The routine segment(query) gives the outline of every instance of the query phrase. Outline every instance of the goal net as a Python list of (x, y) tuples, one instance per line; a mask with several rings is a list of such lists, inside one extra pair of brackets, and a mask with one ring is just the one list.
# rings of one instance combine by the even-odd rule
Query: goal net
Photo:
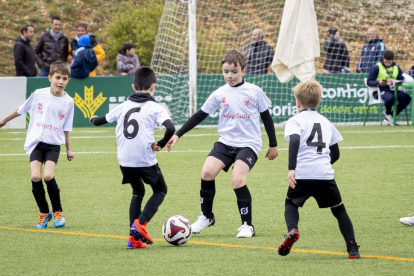
[[(316, 78), (323, 86), (322, 102), (318, 110), (322, 114), (335, 123), (352, 124), (362, 124), (368, 108), (369, 95), (363, 79), (368, 76), (368, 72), (356, 73), (362, 50), (367, 39), (367, 35), (374, 27), (386, 48), (394, 52), (396, 62), (405, 73), (414, 65), (412, 41), (413, 40), (414, 6), (410, 1), (397, 0), (393, 1), (314, 0), (320, 42), (321, 56), (316, 61)], [(197, 111), (214, 90), (225, 84), (221, 71), (221, 60), (226, 51), (233, 49), (244, 51), (245, 47), (251, 43), (252, 31), (258, 28), (263, 30), (263, 38), (275, 51), (278, 41), (279, 31), (285, 0), (259, 0), (255, 1), (229, 0), (200, 0), (196, 3), (197, 65)], [(166, 0), (153, 53), (151, 65), (157, 74), (156, 100), (165, 103), (177, 124), (183, 124), (189, 116), (189, 80), (188, 5), (186, 1)], [(288, 119), (297, 112), (292, 89), (299, 81), (296, 77), (287, 83), (280, 83), (272, 71), (268, 70), (265, 74), (246, 74), (244, 79), (261, 87), (272, 101), (271, 113), (275, 123), (280, 123)], [(333, 37), (336, 43), (342, 42), (347, 51), (334, 54), (324, 46), (332, 37), (327, 35), (329, 29), (337, 29), (340, 39)], [(384, 106), (373, 105), (370, 109), (367, 122), (377, 125)], [(217, 125), (218, 119), (217, 113), (204, 120), (203, 125)], [(333, 68), (325, 65), (330, 60), (343, 60), (345, 64)], [(343, 67), (348, 67), (352, 73), (339, 73)], [(398, 121), (405, 121), (405, 111), (398, 116)], [(409, 105), (408, 114), (412, 111)]]

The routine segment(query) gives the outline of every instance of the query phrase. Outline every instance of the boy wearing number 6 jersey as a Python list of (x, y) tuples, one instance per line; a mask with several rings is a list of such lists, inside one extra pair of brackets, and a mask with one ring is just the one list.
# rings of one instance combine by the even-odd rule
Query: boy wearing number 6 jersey
[[(167, 191), (167, 187), (160, 169), (157, 162), (155, 151), (160, 151), (175, 132), (175, 128), (166, 110), (160, 105), (156, 103), (153, 97), (156, 83), (156, 77), (154, 71), (148, 67), (141, 67), (135, 72), (132, 87), (136, 93), (131, 94), (127, 101), (114, 108), (107, 115), (100, 117), (94, 116), (89, 119), (91, 123), (98, 126), (104, 124), (117, 121), (116, 131), (117, 147), (117, 155), (123, 177), (122, 184), (130, 183), (133, 189), (129, 212), (130, 224), (130, 233), (127, 248), (130, 249), (148, 247), (143, 243), (152, 244), (154, 240), (149, 236), (146, 226), (147, 224), (155, 214), (163, 201)], [(154, 130), (156, 124), (165, 126), (166, 130), (163, 138), (159, 141), (155, 141), (154, 136)], [(144, 182), (151, 186), (153, 193), (147, 202), (141, 213), (141, 206), (145, 193)]]
[(298, 228), (299, 216), (299, 207), (302, 207), (309, 197), (314, 197), (320, 208), (331, 208), (332, 213), (338, 221), (340, 230), (346, 242), (349, 258), (361, 258), (355, 238), (353, 226), (342, 201), (340, 193), (334, 178), (334, 171), (331, 165), (339, 159), (339, 148), (337, 143), (343, 140), (342, 136), (331, 122), (315, 110), (321, 102), (322, 87), (316, 80), (300, 82), (293, 90), (299, 114), (289, 119), (285, 126), (285, 138), (289, 143), (289, 171), (287, 179), (289, 186), (285, 203), (285, 219), (288, 229), (288, 234), (277, 250), (282, 257), (288, 255), (294, 242), (296, 242), (300, 236)]

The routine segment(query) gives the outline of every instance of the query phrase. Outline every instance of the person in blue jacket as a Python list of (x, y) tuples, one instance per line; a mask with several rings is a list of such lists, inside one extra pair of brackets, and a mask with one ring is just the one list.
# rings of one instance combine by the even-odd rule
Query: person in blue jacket
[(377, 36), (378, 32), (376, 28), (369, 28), (366, 35), (367, 40), (362, 50), (358, 63), (356, 70), (357, 73), (368, 73), (371, 67), (377, 63), (382, 61), (383, 54), (387, 47), (383, 43), (381, 38)]
[(82, 35), (79, 40), (78, 43), (79, 48), (75, 51), (71, 65), (71, 78), (87, 78), (90, 72), (94, 70), (98, 65), (98, 63), (95, 51), (92, 49), (89, 35)]

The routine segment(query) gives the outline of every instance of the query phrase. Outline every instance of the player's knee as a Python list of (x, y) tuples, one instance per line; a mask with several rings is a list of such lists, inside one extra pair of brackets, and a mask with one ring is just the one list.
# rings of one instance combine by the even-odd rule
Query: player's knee
[(49, 181), (53, 179), (54, 177), (54, 175), (49, 173), (45, 173), (44, 175), (44, 179), (45, 181)]
[(31, 181), (36, 182), (38, 182), (42, 180), (42, 179), (41, 175), (36, 173), (34, 174), (32, 173), (31, 177)]
[(232, 185), (233, 189), (236, 189), (241, 187), (245, 185), (245, 179), (242, 177), (236, 176), (232, 176)]
[(201, 178), (204, 180), (209, 181), (214, 180), (216, 175), (210, 170), (208, 169), (204, 169), (203, 167)]

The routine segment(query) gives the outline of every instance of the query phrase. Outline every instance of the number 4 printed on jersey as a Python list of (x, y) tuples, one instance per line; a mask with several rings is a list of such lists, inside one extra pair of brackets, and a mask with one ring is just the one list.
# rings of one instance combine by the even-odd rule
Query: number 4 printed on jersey
[[(325, 148), (326, 144), (326, 143), (323, 142), (322, 131), (320, 123), (315, 123), (313, 126), (311, 133), (309, 137), (306, 142), (307, 146), (313, 147), (317, 147), (317, 154), (322, 154), (322, 149)], [(317, 134), (317, 142), (314, 142), (315, 134)]]

